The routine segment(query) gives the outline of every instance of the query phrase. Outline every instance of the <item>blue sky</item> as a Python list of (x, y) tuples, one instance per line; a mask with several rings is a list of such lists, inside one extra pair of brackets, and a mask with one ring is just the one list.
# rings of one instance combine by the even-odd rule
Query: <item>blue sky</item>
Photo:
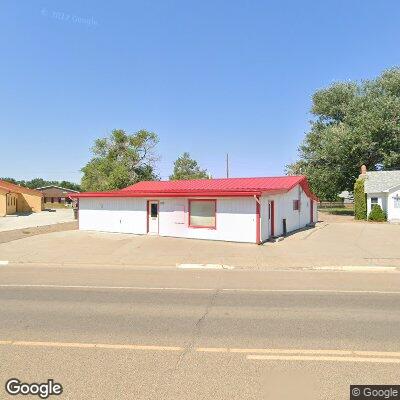
[(90, 158), (90, 148), (95, 138), (106, 136), (114, 127), (133, 132), (142, 128), (154, 131), (160, 136), (158, 172), (166, 180), (172, 169), (173, 161), (186, 150), (217, 178), (225, 175), (225, 153), (229, 151), (231, 176), (266, 176), (283, 174), (285, 164), (296, 160), (297, 148), (308, 127), (312, 93), (338, 80), (357, 80), (374, 77), (383, 70), (399, 64), (400, 5), (398, 1), (341, 0), (329, 1), (187, 1), (33, 1), (3, 0), (0, 4), (0, 176), (12, 176), (19, 179), (42, 178), (80, 182), (80, 169)]

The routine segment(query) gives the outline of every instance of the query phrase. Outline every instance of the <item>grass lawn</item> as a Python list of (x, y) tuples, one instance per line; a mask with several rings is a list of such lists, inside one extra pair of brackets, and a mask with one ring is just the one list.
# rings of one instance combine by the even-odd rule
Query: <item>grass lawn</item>
[(344, 207), (330, 207), (332, 208), (326, 207), (328, 208), (319, 208), (318, 211), (321, 212), (327, 213), (333, 215), (346, 215), (353, 216), (354, 214), (354, 209), (349, 207), (350, 208)]
[(44, 202), (44, 208), (47, 209), (56, 209), (63, 208), (61, 209), (71, 208), (71, 206), (67, 207), (64, 204), (56, 202), (52, 203), (50, 203), (46, 202), (45, 204)]

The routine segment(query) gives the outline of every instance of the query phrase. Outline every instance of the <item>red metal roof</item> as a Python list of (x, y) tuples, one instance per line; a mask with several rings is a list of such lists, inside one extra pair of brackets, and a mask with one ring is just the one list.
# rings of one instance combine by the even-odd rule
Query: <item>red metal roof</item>
[(213, 179), (180, 180), (172, 181), (144, 181), (140, 182), (121, 190), (128, 191), (146, 191), (150, 192), (154, 191), (158, 192), (167, 191), (177, 192), (175, 191), (204, 191), (202, 190), (236, 191), (240, 190), (249, 191), (280, 190), (287, 190), (294, 186), (294, 185), (305, 177), (302, 176), (286, 176), (282, 177), (248, 178), (235, 178)]
[(283, 176), (281, 177), (232, 178), (218, 179), (208, 179), (165, 181), (142, 181), (123, 189), (109, 192), (86, 192), (78, 194), (71, 194), (70, 197), (169, 197), (202, 196), (247, 196), (260, 195), (264, 192), (276, 193), (288, 191), (299, 183), (309, 197), (317, 199), (310, 189), (307, 180), (305, 176)]

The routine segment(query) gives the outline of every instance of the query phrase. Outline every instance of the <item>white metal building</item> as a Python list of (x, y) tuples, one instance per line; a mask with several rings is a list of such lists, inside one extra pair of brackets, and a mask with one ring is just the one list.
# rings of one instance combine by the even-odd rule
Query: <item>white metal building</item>
[(380, 205), (382, 209), (387, 215), (387, 220), (390, 222), (400, 222), (400, 170), (395, 171), (365, 171), (363, 177), (365, 177), (365, 191), (367, 195), (367, 215), (369, 215), (373, 205), (376, 204)]
[(317, 199), (310, 190), (305, 176), (287, 176), (267, 178), (239, 178), (200, 180), (140, 182), (119, 191), (84, 193), (70, 195), (79, 199), (79, 229), (97, 231), (129, 233), (241, 242), (261, 243), (272, 237), (281, 235), (303, 227), (317, 220)]

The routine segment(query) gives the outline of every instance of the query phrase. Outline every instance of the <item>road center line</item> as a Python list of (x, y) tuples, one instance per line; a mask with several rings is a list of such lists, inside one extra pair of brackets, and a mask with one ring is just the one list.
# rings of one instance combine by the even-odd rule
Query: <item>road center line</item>
[(9, 341), (0, 341), (0, 346), (22, 346), (31, 347), (29, 346), (38, 347), (75, 348), (104, 349), (129, 350), (161, 351), (183, 351), (184, 347), (172, 346), (144, 345), (128, 344), (117, 344), (95, 343), (64, 342), (51, 342), (37, 341), (39, 342), (31, 341)]
[[(259, 349), (255, 348), (234, 348), (200, 347), (193, 350), (198, 353), (226, 353), (245, 354), (247, 359), (252, 360), (277, 360), (310, 361), (334, 361), (379, 362), (400, 363), (400, 352), (365, 351), (359, 350), (317, 349), (283, 349), (263, 348)], [(40, 347), (59, 348), (100, 349), (107, 349), (133, 351), (149, 351), (180, 352), (184, 351), (184, 346), (171, 346), (151, 345), (129, 344), (93, 343), (69, 342), (30, 341), (14, 340), (0, 340), (0, 346)]]
[(229, 353), (265, 354), (286, 355), (294, 356), (299, 355), (328, 356), (353, 356), (374, 357), (400, 357), (400, 352), (367, 351), (359, 350), (350, 350), (328, 349), (291, 349), (255, 348), (196, 348), (195, 350), (198, 352)]
[(400, 364), (400, 358), (378, 358), (356, 357), (350, 357), (328, 356), (291, 356), (269, 355), (247, 355), (246, 359), (250, 360), (271, 361), (305, 361), (340, 362), (358, 362), (377, 363), (396, 364)]
[(400, 291), (390, 291), (368, 290), (345, 290), (323, 289), (263, 289), (241, 288), (200, 288), (178, 287), (151, 287), (129, 286), (109, 286), (87, 285), (64, 285), (42, 284), (0, 284), (0, 288), (42, 288), (65, 289), (77, 289), (100, 290), (117, 290), (168, 291), (204, 291), (206, 292), (218, 290), (222, 292), (238, 292), (283, 293), (316, 293), (349, 294), (394, 294), (399, 295)]

